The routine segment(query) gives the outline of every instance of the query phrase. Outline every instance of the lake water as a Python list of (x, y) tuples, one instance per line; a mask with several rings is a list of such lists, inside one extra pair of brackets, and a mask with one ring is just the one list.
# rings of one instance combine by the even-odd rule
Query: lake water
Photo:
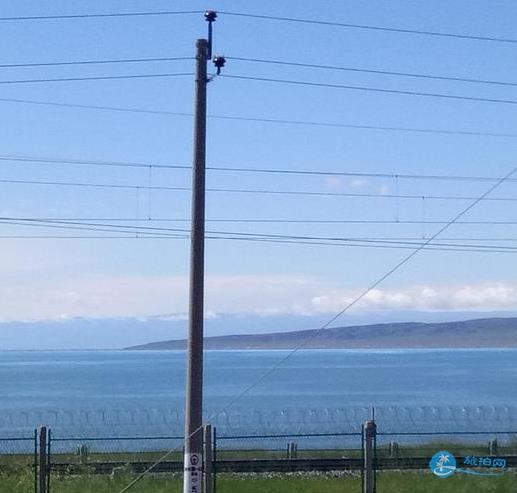
[[(357, 431), (374, 406), (379, 427), (386, 431), (481, 430), (517, 430), (517, 350), (410, 350), (301, 350), (235, 402), (237, 396), (286, 355), (286, 351), (208, 351), (205, 356), (205, 415), (222, 434), (303, 433), (347, 432)], [(59, 436), (182, 435), (183, 414), (185, 371), (185, 353), (180, 351), (113, 351), (59, 352), (2, 351), (0, 355), (0, 437), (26, 435), (36, 426), (47, 424)]]

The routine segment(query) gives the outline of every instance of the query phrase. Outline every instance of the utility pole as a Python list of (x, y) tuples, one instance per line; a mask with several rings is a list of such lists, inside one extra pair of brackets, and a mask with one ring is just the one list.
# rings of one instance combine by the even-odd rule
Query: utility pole
[[(204, 314), (204, 254), (205, 232), (205, 197), (207, 85), (210, 80), (207, 76), (207, 62), (212, 58), (212, 24), (217, 16), (216, 11), (206, 11), (205, 18), (209, 24), (208, 39), (198, 39), (196, 45), (195, 104), (192, 200), (191, 249), (187, 363), (185, 418), (184, 486), (183, 493), (203, 493), (203, 430), (202, 426), (203, 382), (203, 336)], [(215, 57), (214, 61), (218, 74), (225, 62), (224, 57)]]
[(203, 353), (204, 297), (204, 258), (205, 214), (205, 177), (206, 155), (206, 107), (208, 43), (206, 39), (198, 39), (196, 45), (195, 117), (194, 128), (194, 150), (193, 169), (190, 280), (187, 361), (187, 373), (185, 415), (184, 493), (202, 493), (202, 453), (203, 441), (202, 419)]

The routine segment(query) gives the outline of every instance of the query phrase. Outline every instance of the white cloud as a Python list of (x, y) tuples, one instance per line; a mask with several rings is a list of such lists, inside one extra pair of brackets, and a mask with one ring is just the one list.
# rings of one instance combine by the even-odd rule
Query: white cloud
[(325, 184), (328, 189), (335, 191), (341, 191), (352, 188), (353, 189), (363, 188), (368, 185), (368, 180), (361, 178), (348, 178), (340, 176), (333, 175), (325, 178)]
[[(517, 310), (517, 285), (501, 283), (481, 283), (477, 284), (450, 286), (413, 286), (396, 290), (374, 289), (355, 305), (354, 309), (363, 311), (382, 310), (422, 310), (426, 311), (439, 310), (474, 310), (478, 311), (501, 310)], [(332, 290), (322, 296), (316, 296), (311, 301), (316, 312), (329, 312), (341, 310), (345, 306), (354, 300), (359, 293), (351, 290)]]
[(357, 179), (352, 179), (350, 182), (350, 186), (353, 188), (359, 188), (363, 187), (368, 184), (367, 180), (363, 179), (355, 178)]
[[(42, 249), (40, 243), (4, 242), (0, 259), (0, 320), (64, 320), (77, 317), (106, 318), (165, 316), (175, 320), (185, 319), (188, 308), (188, 276), (112, 275), (94, 273), (87, 264), (78, 261), (75, 245), (55, 244)], [(273, 315), (285, 314), (308, 315), (336, 313), (356, 298), (362, 289), (346, 288), (321, 278), (299, 275), (208, 275), (206, 281), (206, 293), (205, 312), (209, 318), (220, 314)], [(392, 289), (378, 288), (373, 290), (354, 306), (353, 311), (412, 310), (438, 311), (453, 310), (517, 310), (517, 281), (513, 283), (494, 282), (462, 284), (415, 285)]]
[(325, 183), (328, 189), (333, 190), (342, 190), (346, 187), (346, 183), (344, 179), (339, 176), (329, 176), (325, 178)]
[(46, 241), (45, 243), (16, 239), (4, 239), (1, 241), (0, 270), (0, 278), (4, 282), (19, 282), (38, 277), (45, 277), (54, 276), (56, 272), (68, 271), (72, 269), (81, 270), (85, 265), (85, 260), (78, 257), (74, 249), (75, 245), (70, 246), (63, 243)]
[[(35, 278), (21, 282), (4, 283), (0, 285), (0, 320), (26, 320), (65, 319), (77, 317), (106, 318), (135, 317), (143, 318), (161, 314), (176, 318), (184, 317), (188, 306), (188, 279), (184, 276), (76, 276), (59, 279)], [(240, 276), (206, 276), (206, 290), (205, 311), (210, 317), (220, 313), (242, 313), (255, 314), (290, 313), (299, 311), (298, 300), (310, 300), (320, 284), (315, 280), (295, 276), (244, 275)]]
[[(57, 278), (33, 277), (0, 284), (0, 320), (60, 320), (78, 317), (97, 318), (137, 317), (142, 319), (153, 316), (167, 317), (173, 320), (185, 319), (188, 305), (188, 280), (186, 276), (130, 276), (85, 275)], [(206, 292), (205, 313), (212, 318), (220, 314), (273, 315), (286, 314), (307, 315), (330, 314), (340, 311), (360, 294), (360, 289), (342, 288), (314, 277), (270, 275), (242, 275), (208, 276), (206, 280)], [(353, 311), (411, 310), (436, 311), (457, 310), (517, 310), (517, 284), (501, 283), (487, 283), (456, 285), (422, 285), (391, 289), (378, 288), (371, 291), (353, 307)]]

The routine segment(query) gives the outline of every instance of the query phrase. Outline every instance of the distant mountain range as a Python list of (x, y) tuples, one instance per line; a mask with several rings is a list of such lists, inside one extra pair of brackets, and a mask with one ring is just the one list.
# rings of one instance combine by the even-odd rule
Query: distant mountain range
[[(303, 348), (308, 349), (371, 348), (448, 348), (517, 347), (517, 317), (513, 318), (490, 318), (451, 322), (426, 323), (408, 322), (365, 325), (331, 328), (320, 331), (316, 329), (297, 331), (210, 337), (205, 338), (205, 348), (217, 350), (234, 349), (289, 349), (297, 347), (304, 342)], [(126, 348), (130, 350), (170, 350), (186, 348), (186, 339), (155, 342)]]

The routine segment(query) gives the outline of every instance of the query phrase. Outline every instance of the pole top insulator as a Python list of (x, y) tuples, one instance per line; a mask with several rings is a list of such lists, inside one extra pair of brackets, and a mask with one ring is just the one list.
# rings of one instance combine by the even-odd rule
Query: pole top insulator
[(223, 56), (214, 56), (213, 58), (213, 62), (216, 68), (223, 68), (226, 62), (226, 58)]
[(206, 10), (204, 14), (205, 20), (208, 22), (213, 22), (216, 20), (217, 16), (217, 12), (214, 10)]
[(226, 60), (227, 59), (223, 56), (214, 56), (213, 59), (214, 66), (217, 68), (217, 75), (219, 75), (221, 71), (221, 69), (225, 66)]

